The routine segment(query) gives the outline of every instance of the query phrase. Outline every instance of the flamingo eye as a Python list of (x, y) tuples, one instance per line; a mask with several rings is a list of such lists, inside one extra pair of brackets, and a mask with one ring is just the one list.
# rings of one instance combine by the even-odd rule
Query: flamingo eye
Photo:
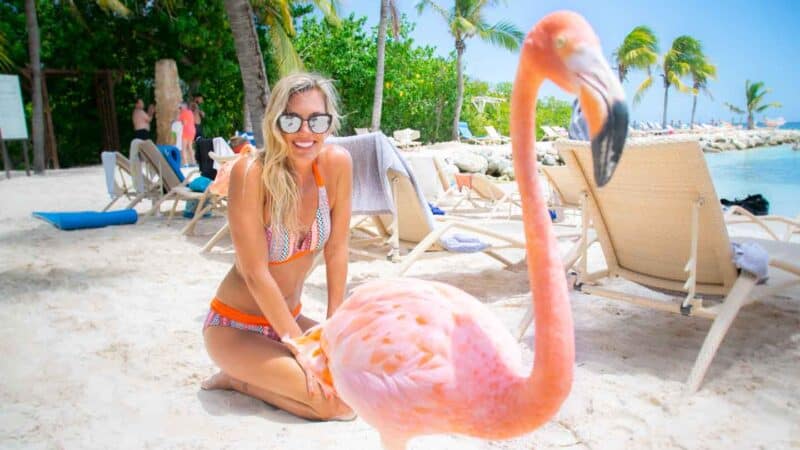
[(554, 44), (556, 49), (562, 49), (566, 45), (567, 39), (563, 36), (558, 36), (555, 40)]

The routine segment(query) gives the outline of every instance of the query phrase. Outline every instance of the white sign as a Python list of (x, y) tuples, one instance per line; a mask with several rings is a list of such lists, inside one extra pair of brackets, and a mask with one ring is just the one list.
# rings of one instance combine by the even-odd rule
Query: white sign
[(0, 128), (3, 140), (11, 140), (28, 139), (27, 129), (18, 76), (14, 75), (0, 75)]

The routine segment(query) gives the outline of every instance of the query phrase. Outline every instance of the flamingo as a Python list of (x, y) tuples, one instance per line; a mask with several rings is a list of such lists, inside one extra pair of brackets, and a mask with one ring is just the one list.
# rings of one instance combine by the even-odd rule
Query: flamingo
[(297, 339), (285, 339), (311, 380), (316, 379), (325, 395), (338, 394), (363, 420), (378, 430), (386, 450), (403, 450), (411, 437), (428, 434), (456, 433), (487, 439), (508, 439), (534, 430), (555, 414), (569, 393), (573, 379), (574, 333), (566, 282), (550, 220), (536, 175), (535, 130), (535, 111), (538, 88), (548, 78), (569, 93), (577, 94), (588, 123), (592, 143), (595, 180), (600, 187), (609, 181), (619, 159), (627, 132), (627, 114), (622, 88), (603, 57), (598, 38), (586, 20), (575, 13), (563, 11), (545, 16), (528, 34), (523, 45), (512, 95), (511, 121), (512, 155), (521, 197), (529, 278), (534, 301), (536, 334), (534, 365), (529, 374), (524, 370), (518, 345), (504, 325), (478, 300), (459, 289), (440, 282), (411, 279), (381, 279), (360, 285), (328, 321), (311, 329)]

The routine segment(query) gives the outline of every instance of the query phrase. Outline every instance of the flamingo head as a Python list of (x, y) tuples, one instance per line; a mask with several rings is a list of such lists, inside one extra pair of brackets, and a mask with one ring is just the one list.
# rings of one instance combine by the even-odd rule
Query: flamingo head
[(537, 82), (548, 78), (565, 91), (578, 96), (582, 111), (587, 121), (592, 148), (595, 180), (598, 186), (603, 186), (611, 179), (621, 155), (628, 129), (628, 113), (621, 84), (603, 56), (599, 40), (589, 23), (581, 16), (573, 12), (559, 11), (544, 17), (528, 34), (523, 45), (521, 61), (527, 61), (529, 73), (533, 73)]

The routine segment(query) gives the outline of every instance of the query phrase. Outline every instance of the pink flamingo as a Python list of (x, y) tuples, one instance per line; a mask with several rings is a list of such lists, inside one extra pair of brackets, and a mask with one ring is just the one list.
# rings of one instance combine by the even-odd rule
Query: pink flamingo
[(329, 320), (295, 341), (288, 341), (310, 379), (317, 378), (327, 396), (335, 392), (367, 422), (379, 431), (385, 449), (403, 449), (410, 438), (424, 434), (457, 433), (488, 439), (504, 439), (526, 433), (545, 423), (559, 408), (571, 388), (574, 357), (573, 326), (566, 283), (546, 205), (536, 176), (535, 137), (535, 102), (540, 84), (546, 77), (565, 90), (578, 95), (592, 136), (595, 177), (601, 187), (609, 180), (622, 151), (627, 131), (627, 115), (622, 88), (604, 59), (595, 32), (581, 16), (568, 12), (556, 12), (545, 17), (529, 32), (523, 46), (512, 97), (511, 126), (513, 160), (522, 199), (529, 277), (533, 294), (536, 323), (535, 361), (531, 374), (525, 374), (518, 345), (501, 322), (480, 302), (461, 290), (442, 283), (411, 279), (377, 280), (360, 285)]

